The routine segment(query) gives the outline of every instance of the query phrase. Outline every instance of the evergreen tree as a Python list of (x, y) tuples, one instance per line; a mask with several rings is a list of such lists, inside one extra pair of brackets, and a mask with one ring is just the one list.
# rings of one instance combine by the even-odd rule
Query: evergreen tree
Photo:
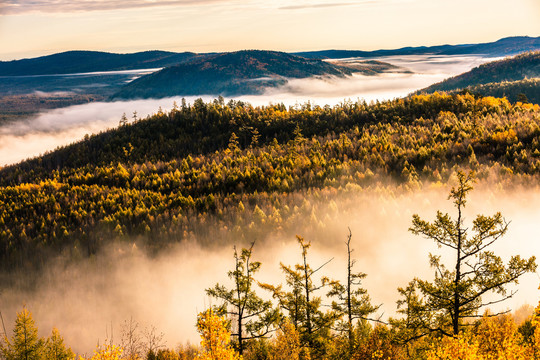
[[(436, 219), (433, 223), (422, 220), (418, 215), (414, 215), (410, 231), (415, 234), (424, 236), (435, 241), (439, 247), (447, 247), (455, 253), (456, 260), (451, 269), (444, 265), (440, 256), (430, 254), (430, 264), (436, 270), (434, 282), (416, 279), (409, 285), (409, 291), (402, 290), (402, 294), (408, 293), (413, 301), (404, 302), (409, 323), (421, 328), (422, 332), (415, 337), (433, 331), (449, 336), (455, 336), (459, 334), (464, 318), (475, 316), (480, 309), (488, 305), (501, 302), (513, 296), (515, 292), (507, 292), (506, 285), (517, 282), (519, 277), (527, 272), (534, 272), (536, 268), (535, 256), (522, 260), (520, 256), (513, 256), (505, 267), (501, 257), (486, 249), (498, 240), (507, 232), (508, 224), (499, 212), (492, 216), (478, 215), (473, 222), (472, 234), (469, 234), (469, 228), (464, 225), (464, 211), (467, 194), (473, 189), (474, 173), (457, 172), (458, 183), (457, 187), (452, 188), (449, 196), (457, 210), (457, 219), (453, 220), (450, 215), (437, 212)], [(482, 302), (482, 296), (490, 292), (500, 295), (499, 299), (488, 302)]]
[(237, 339), (238, 350), (241, 356), (245, 347), (245, 341), (264, 337), (270, 332), (277, 317), (277, 311), (273, 309), (270, 301), (265, 301), (256, 294), (253, 288), (255, 280), (254, 281), (253, 274), (260, 270), (261, 262), (256, 262), (251, 259), (254, 243), (252, 243), (249, 249), (243, 248), (239, 255), (235, 246), (234, 251), (235, 266), (234, 270), (228, 272), (228, 276), (234, 281), (234, 288), (229, 290), (222, 285), (216, 284), (214, 288), (208, 289), (206, 291), (208, 295), (221, 299), (224, 303), (220, 310), (221, 313), (225, 313), (232, 317), (237, 328), (230, 334)]

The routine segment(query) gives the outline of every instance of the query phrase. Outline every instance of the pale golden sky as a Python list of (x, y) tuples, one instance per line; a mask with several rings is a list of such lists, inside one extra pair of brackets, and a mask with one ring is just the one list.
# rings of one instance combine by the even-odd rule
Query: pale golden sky
[(503, 37), (519, 35), (540, 36), (540, 0), (311, 0), (47, 0), (0, 0), (0, 61), (44, 55), (74, 49), (119, 52), (131, 52), (156, 49), (174, 51), (192, 51), (196, 52), (229, 51), (252, 48), (292, 51), (331, 49), (346, 49), (369, 50), (410, 46), (491, 42)]

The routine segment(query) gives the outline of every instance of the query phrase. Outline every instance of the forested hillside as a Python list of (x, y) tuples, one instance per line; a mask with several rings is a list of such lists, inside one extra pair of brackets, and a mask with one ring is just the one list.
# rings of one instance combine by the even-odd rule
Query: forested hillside
[(198, 55), (190, 52), (179, 53), (160, 51), (149, 51), (127, 54), (121, 54), (93, 51), (68, 51), (65, 52), (34, 58), (9, 61), (0, 61), (0, 76), (23, 76), (53, 74), (63, 74), (138, 69), (158, 68), (175, 65)]
[(475, 169), (480, 178), (511, 178), (526, 182), (537, 182), (540, 169), (540, 110), (538, 105), (524, 104), (511, 105), (507, 100), (459, 95), (433, 94), (371, 104), (346, 102), (335, 107), (306, 104), (288, 108), (282, 105), (255, 107), (245, 103), (232, 101), (227, 104), (220, 100), (208, 103), (198, 100), (192, 105), (182, 104), (167, 113), (159, 111), (153, 116), (95, 135), (41, 157), (2, 169), (0, 173), (0, 262), (4, 269), (40, 266), (52, 256), (83, 257), (93, 254), (108, 242), (140, 240), (150, 249), (166, 249), (167, 243), (183, 241), (196, 232), (199, 238), (215, 241), (214, 231), (232, 231), (241, 239), (248, 239), (265, 229), (260, 224), (271, 224), (274, 232), (294, 226), (305, 194), (312, 194), (323, 202), (333, 197), (338, 189), (360, 189), (389, 181), (414, 188), (425, 182), (446, 181), (456, 166)]
[(319, 60), (309, 59), (281, 52), (256, 50), (245, 50), (241, 51), (209, 55), (198, 57), (186, 62), (137, 79), (123, 87), (114, 97), (121, 98), (157, 98), (176, 95), (205, 95), (205, 94), (230, 96), (242, 94), (259, 94), (269, 87), (275, 87), (287, 83), (287, 78), (304, 78), (316, 76), (336, 76), (341, 77), (357, 72), (376, 74), (395, 68), (390, 65), (379, 64), (365, 64), (361, 67), (351, 68), (343, 64), (337, 65)]
[(540, 104), (540, 78), (532, 78), (534, 79), (529, 79), (514, 81), (508, 81), (472, 86), (463, 90), (479, 96), (483, 96), (506, 97), (511, 103), (520, 102), (529, 102), (535, 104)]
[(435, 84), (417, 92), (422, 93), (431, 93), (437, 91), (449, 91), (462, 89), (470, 87), (493, 83), (522, 81), (520, 80), (540, 78), (540, 51), (524, 53), (514, 57), (483, 64), (475, 68), (470, 71)]

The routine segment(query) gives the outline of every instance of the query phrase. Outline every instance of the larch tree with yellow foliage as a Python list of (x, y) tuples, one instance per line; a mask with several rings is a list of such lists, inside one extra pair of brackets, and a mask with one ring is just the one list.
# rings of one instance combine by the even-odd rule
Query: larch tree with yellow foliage
[(52, 331), (51, 336), (47, 339), (45, 347), (45, 355), (47, 360), (70, 360), (75, 358), (75, 355), (71, 349), (71, 348), (65, 346), (64, 341), (57, 328), (53, 328)]
[(10, 340), (6, 334), (0, 343), (0, 354), (7, 360), (40, 360), (45, 359), (45, 341), (38, 336), (38, 330), (33, 319), (31, 312), (27, 309), (23, 307), (22, 311), (17, 314), (12, 338)]
[(239, 360), (243, 358), (237, 354), (232, 347), (230, 341), (231, 334), (228, 328), (227, 320), (224, 318), (215, 314), (213, 310), (210, 309), (199, 314), (197, 322), (197, 328), (201, 338), (201, 349), (199, 353), (198, 358), (202, 360)]
[(300, 341), (300, 337), (298, 331), (288, 318), (285, 320), (278, 331), (275, 338), (272, 343), (272, 350), (270, 354), (271, 360), (299, 360), (302, 349)]

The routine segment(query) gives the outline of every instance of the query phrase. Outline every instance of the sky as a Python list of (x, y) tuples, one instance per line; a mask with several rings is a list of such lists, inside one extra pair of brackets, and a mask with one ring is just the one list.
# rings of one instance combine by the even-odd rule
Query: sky
[(125, 0), (0, 0), (0, 60), (10, 60), (44, 55), (70, 50), (95, 50), (125, 53), (148, 50), (189, 51), (197, 52), (230, 51), (245, 49), (268, 49), (284, 51), (301, 51), (327, 49), (347, 49), (370, 50), (411, 46), (489, 42), (508, 36), (540, 36), (540, 0), (335, 0)]

